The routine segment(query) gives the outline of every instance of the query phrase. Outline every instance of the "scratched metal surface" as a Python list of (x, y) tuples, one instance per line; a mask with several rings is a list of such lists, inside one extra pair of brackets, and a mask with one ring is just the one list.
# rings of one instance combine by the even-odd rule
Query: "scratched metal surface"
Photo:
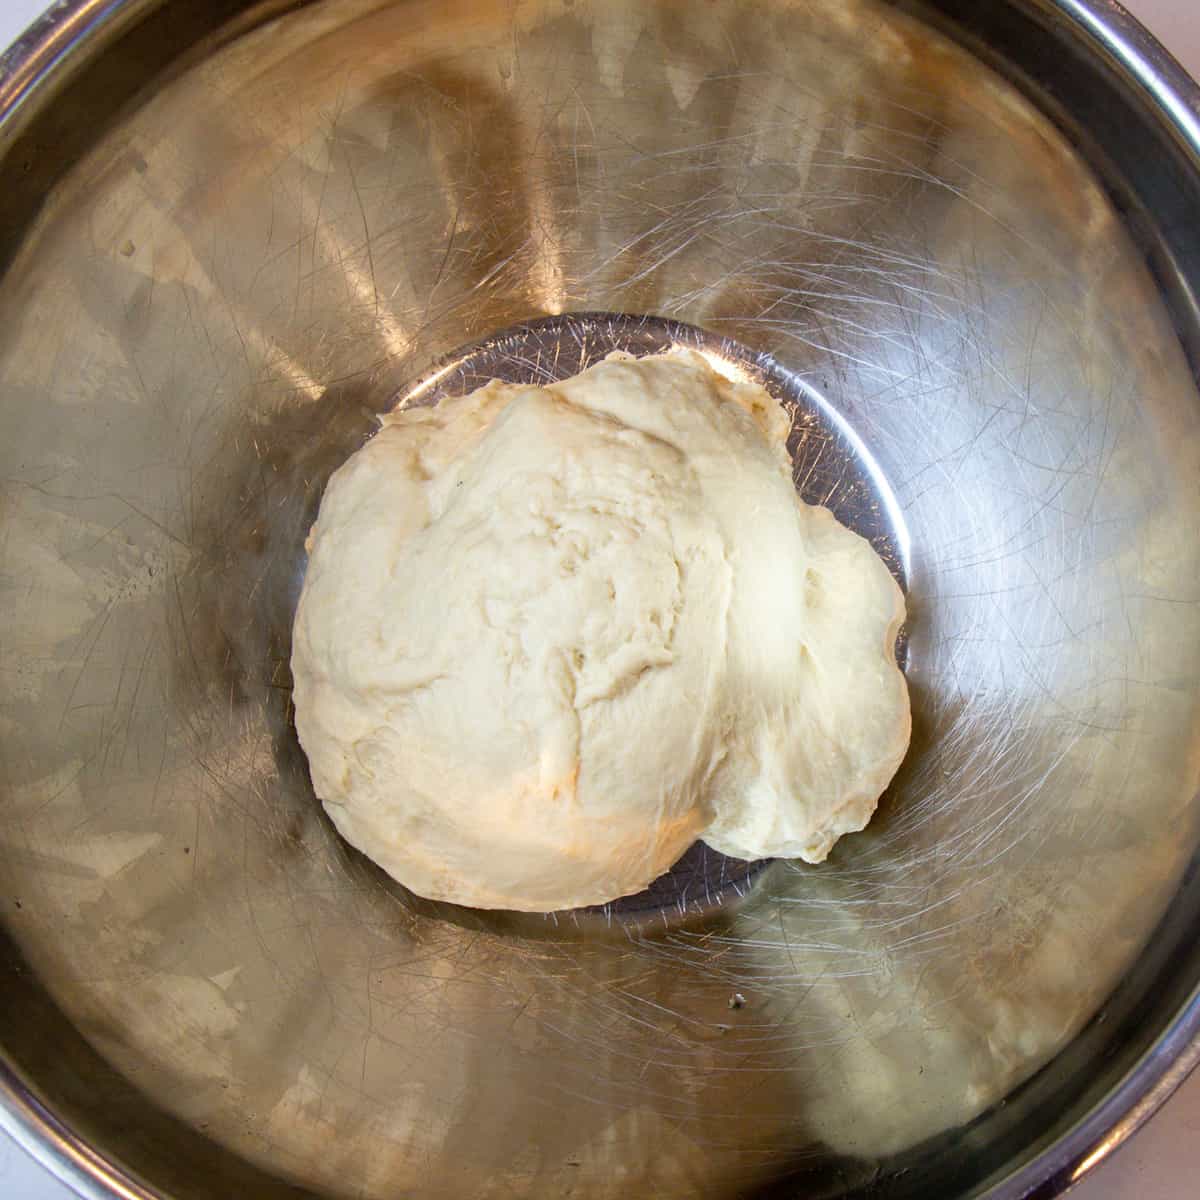
[[(738, 1196), (808, 1163), (820, 1195), (859, 1187), (889, 1157), (963, 1126), (1004, 1099), (1073, 1036), (1132, 962), (1197, 846), (1200, 404), (1163, 304), (1110, 201), (1068, 143), (1027, 100), (927, 25), (872, 0), (691, 4), (331, 0), (213, 41), (168, 83), (130, 107), (51, 198), (0, 287), (0, 791), (0, 906), (24, 967), (81, 1035), (81, 1078), (121, 1077), (126, 1090), (75, 1089), (73, 1119), (101, 1129), (106, 1107), (181, 1130), (175, 1194), (202, 1195), (212, 1179), (244, 1181), (212, 1194), (448, 1197)], [(339, 841), (314, 800), (288, 716), (288, 627), (303, 567), (303, 538), (329, 471), (373, 429), (374, 417), (466, 344), (530, 318), (579, 310), (660, 314), (767, 356), (841, 417), (894, 497), (906, 531), (914, 746), (876, 821), (819, 868), (775, 864), (704, 922), (513, 921), (419, 904)], [(156, 1162), (132, 1133), (115, 1154)]]

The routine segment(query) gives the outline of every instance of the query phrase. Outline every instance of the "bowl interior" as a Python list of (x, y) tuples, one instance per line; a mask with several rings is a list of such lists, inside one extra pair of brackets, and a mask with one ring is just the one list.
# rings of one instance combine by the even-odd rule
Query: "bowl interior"
[[(1173, 898), (1177, 924), (1199, 911), (1184, 877), (1197, 852), (1200, 406), (1170, 286), (1147, 265), (1156, 212), (1122, 198), (1119, 173), (1033, 85), (995, 71), (929, 12), (867, 0), (652, 2), (333, 0), (301, 7), (218, 5), (194, 27), (149, 4), (45, 112), (97, 115), (36, 210), (15, 182), (0, 316), (0, 903), (11, 1067), (100, 1150), (170, 1195), (489, 1196), (968, 1195), (1016, 1168), (1113, 1077), (1091, 1022), (1126, 976), (1167, 999), (1186, 987), (1145, 949)], [(462, 346), (528, 320), (596, 310), (673, 319), (770, 359), (864, 448), (904, 527), (914, 745), (875, 822), (819, 868), (776, 864), (702, 921), (516, 922), (418, 903), (340, 841), (316, 804), (289, 718), (289, 628), (322, 482), (386, 409)], [(15, 181), (28, 139), (52, 127), (38, 116), (2, 164)], [(851, 481), (832, 476), (812, 498), (837, 506)], [(815, 452), (797, 439), (801, 485)]]

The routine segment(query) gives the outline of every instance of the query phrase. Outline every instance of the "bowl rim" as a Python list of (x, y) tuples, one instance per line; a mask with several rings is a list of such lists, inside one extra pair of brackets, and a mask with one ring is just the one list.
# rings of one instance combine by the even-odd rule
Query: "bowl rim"
[[(1111, 1091), (1071, 1128), (1037, 1152), (1025, 1164), (983, 1190), (988, 1200), (1045, 1200), (1063, 1194), (1113, 1154), (1153, 1116), (1200, 1063), (1200, 981), (1150, 1047)], [(1150, 31), (1114, 0), (1022, 0), (1028, 6), (1059, 14), (1129, 83), (1152, 103), (1160, 123), (1169, 129), (1200, 176), (1200, 86)], [(0, 54), (0, 157), (19, 125), (24, 111), (66, 78), (75, 61), (166, 0), (57, 0)], [(0, 1128), (52, 1174), (86, 1200), (170, 1200), (167, 1196), (91, 1147), (39, 1097), (36, 1090), (0, 1054)]]

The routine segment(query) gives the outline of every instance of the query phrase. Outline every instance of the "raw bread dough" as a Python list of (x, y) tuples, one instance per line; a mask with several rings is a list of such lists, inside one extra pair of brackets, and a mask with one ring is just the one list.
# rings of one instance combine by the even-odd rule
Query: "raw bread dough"
[(900, 589), (868, 543), (795, 495), (786, 448), (787, 416), (762, 387), (721, 377), (697, 352), (682, 351), (636, 360), (616, 355), (575, 377), (544, 388), (493, 382), (467, 397), (386, 415), (380, 431), (331, 478), (310, 538), (310, 560), (293, 632), (296, 725), (317, 793), (344, 837), (421, 895), (474, 906), (543, 911), (597, 903), (639, 890), (671, 866), (697, 837), (732, 857), (790, 856), (820, 863), (841, 834), (863, 828), (905, 752), (910, 730), (908, 695), (893, 650), (905, 609)]

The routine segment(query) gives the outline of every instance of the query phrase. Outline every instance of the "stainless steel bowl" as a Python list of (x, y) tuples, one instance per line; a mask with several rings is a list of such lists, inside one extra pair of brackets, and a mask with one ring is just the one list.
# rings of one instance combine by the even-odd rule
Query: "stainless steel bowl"
[[(1200, 397), (1200, 127), (1195, 88), (1142, 30), (1107, 0), (754, 0), (327, 0), (322, 4), (64, 0), (0, 61), (0, 1011), (2, 1123), (89, 1197), (140, 1197), (1020, 1197), (1060, 1191), (1129, 1133), (1195, 1062), (1200, 1021)], [(679, 903), (527, 920), (420, 903), (340, 842), (315, 804), (288, 714), (288, 635), (306, 531), (326, 475), (398, 396), (452, 378), (463, 346), (527, 321), (583, 311), (653, 315), (695, 327), (793, 381), (814, 433), (797, 439), (798, 482), (889, 537), (909, 588), (914, 747), (876, 822), (819, 869), (774, 863), (698, 913)], [(841, 437), (858, 474), (805, 471)]]

